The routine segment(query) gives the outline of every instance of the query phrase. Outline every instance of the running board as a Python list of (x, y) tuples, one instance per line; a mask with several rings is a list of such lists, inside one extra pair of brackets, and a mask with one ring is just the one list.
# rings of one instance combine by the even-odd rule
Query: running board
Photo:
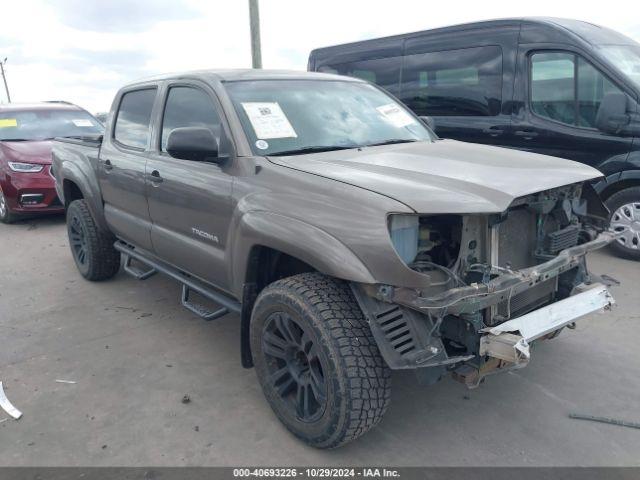
[(131, 263), (133, 259), (129, 254), (123, 254), (124, 258), (124, 269), (128, 274), (132, 276), (138, 280), (145, 280), (157, 273), (157, 271), (154, 267), (146, 271), (144, 271), (132, 265)]
[[(113, 247), (125, 257), (125, 271), (136, 278), (143, 280), (158, 272), (165, 274), (181, 283), (183, 287), (181, 299), (182, 305), (193, 313), (206, 320), (213, 320), (221, 317), (230, 312), (241, 313), (241, 304), (235, 299), (200, 280), (165, 263), (148, 257), (138, 251), (133, 247), (121, 241), (116, 241)], [(222, 307), (217, 310), (211, 310), (199, 304), (191, 302), (189, 297), (192, 290)], [(132, 258), (147, 266), (150, 270), (144, 271), (130, 265)]]
[(191, 291), (190, 287), (183, 283), (181, 302), (184, 307), (196, 315), (207, 321), (215, 320), (229, 313), (228, 308), (224, 307), (213, 311), (209, 310), (206, 306), (192, 302), (189, 298)]

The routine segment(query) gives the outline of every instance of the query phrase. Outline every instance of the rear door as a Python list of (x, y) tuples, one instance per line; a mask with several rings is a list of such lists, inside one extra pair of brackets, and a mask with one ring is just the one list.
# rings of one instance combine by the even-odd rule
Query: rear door
[(150, 143), (150, 123), (158, 89), (157, 84), (134, 88), (123, 93), (117, 103), (118, 108), (114, 116), (113, 125), (110, 126), (109, 138), (103, 143), (98, 160), (98, 177), (105, 206), (105, 217), (112, 231), (119, 237), (141, 248), (151, 250), (151, 222), (147, 203), (145, 175)]
[(232, 162), (221, 165), (215, 163), (176, 159), (165, 152), (168, 135), (175, 128), (195, 126), (210, 128), (218, 138), (224, 129), (222, 112), (216, 97), (209, 87), (194, 81), (168, 82), (163, 88), (162, 94), (164, 101), (154, 139), (154, 150), (147, 163), (147, 185), (149, 212), (153, 223), (151, 233), (154, 249), (157, 255), (174, 266), (224, 289), (229, 287), (225, 258), (227, 247), (227, 236), (231, 215), (231, 199), (232, 177), (228, 172)]
[(520, 49), (516, 87), (517, 108), (513, 116), (513, 134), (509, 140), (510, 146), (521, 149), (578, 161), (601, 169), (605, 173), (622, 170), (632, 145), (633, 138), (614, 135), (597, 130), (595, 121), (598, 109), (605, 93), (625, 91), (618, 83), (604, 72), (587, 53), (564, 45), (545, 45), (522, 45)]
[(444, 138), (451, 138), (469, 142), (502, 145), (507, 141), (511, 120), (511, 106), (519, 24), (511, 26), (463, 31), (445, 31), (437, 34), (419, 35), (405, 40), (404, 53), (399, 95), (401, 100), (420, 116), (431, 116), (434, 120), (437, 134)]

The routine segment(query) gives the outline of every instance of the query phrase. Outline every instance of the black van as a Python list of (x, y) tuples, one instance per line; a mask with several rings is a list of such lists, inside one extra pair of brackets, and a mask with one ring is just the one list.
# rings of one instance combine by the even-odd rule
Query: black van
[(610, 209), (612, 227), (626, 231), (614, 247), (620, 254), (640, 260), (640, 114), (638, 107), (640, 92), (640, 44), (614, 31), (581, 21), (545, 18), (524, 18), (480, 22), (317, 49), (310, 53), (308, 69), (360, 77), (382, 86), (400, 99), (418, 115), (431, 117), (437, 133), (442, 137), (521, 149), (575, 160), (599, 168), (606, 178), (594, 185)]

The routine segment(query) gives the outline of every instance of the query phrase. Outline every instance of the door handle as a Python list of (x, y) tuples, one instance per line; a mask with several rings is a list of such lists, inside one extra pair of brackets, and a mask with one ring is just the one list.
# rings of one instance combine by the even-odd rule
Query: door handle
[(103, 165), (105, 171), (109, 171), (113, 169), (113, 166), (110, 160), (106, 159), (108, 160), (105, 160)]
[(153, 170), (149, 176), (148, 177), (151, 182), (155, 184), (160, 183), (164, 180), (163, 179), (160, 174), (158, 170)]
[(482, 129), (482, 132), (491, 136), (496, 136), (504, 134), (504, 130), (498, 127), (490, 127)]
[(522, 137), (525, 139), (531, 139), (536, 137), (539, 135), (538, 132), (525, 130), (516, 130), (514, 133), (515, 136)]

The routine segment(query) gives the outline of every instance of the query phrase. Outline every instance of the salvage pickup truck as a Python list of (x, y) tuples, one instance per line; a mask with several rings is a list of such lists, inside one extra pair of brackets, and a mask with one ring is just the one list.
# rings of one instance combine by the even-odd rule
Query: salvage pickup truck
[(103, 136), (59, 139), (53, 146), (53, 170), (57, 191), (66, 209), (70, 249), (79, 271), (87, 280), (106, 280), (123, 269), (142, 281), (158, 271), (182, 283), (182, 305), (208, 321), (236, 311), (241, 321), (240, 353), (244, 367), (255, 367), (262, 389), (275, 414), (293, 434), (319, 449), (336, 447), (360, 436), (380, 421), (390, 401), (390, 370), (413, 369), (421, 383), (431, 384), (448, 374), (474, 388), (488, 375), (526, 366), (533, 342), (552, 337), (584, 315), (610, 306), (614, 302), (606, 287), (587, 271), (585, 255), (616, 239), (604, 224), (608, 214), (588, 182), (601, 175), (596, 169), (571, 161), (531, 153), (440, 139), (421, 120), (379, 87), (358, 79), (318, 73), (248, 70), (204, 71), (156, 77), (128, 85), (117, 93)]

